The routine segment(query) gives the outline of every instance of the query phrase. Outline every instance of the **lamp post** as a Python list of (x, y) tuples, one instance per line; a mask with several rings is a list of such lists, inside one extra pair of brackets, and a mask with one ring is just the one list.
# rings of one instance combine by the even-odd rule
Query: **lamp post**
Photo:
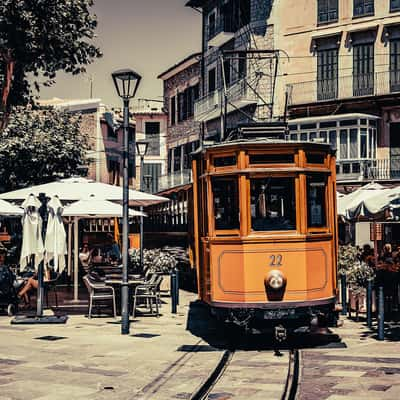
[[(129, 100), (135, 96), (138, 87), (142, 77), (131, 69), (123, 69), (111, 73), (118, 96), (123, 99), (123, 190), (123, 222), (122, 245), (122, 260), (123, 264), (122, 271), (121, 300), (121, 334), (129, 334), (129, 298), (128, 275), (128, 239), (129, 223), (128, 219), (129, 191), (129, 176), (128, 172), (129, 144), (128, 136), (129, 120)], [(133, 155), (132, 153), (133, 165), (135, 166), (135, 133), (133, 136)], [(133, 176), (135, 177), (135, 168), (134, 166)]]
[[(140, 157), (140, 191), (143, 192), (144, 190), (144, 158), (147, 152), (148, 146), (148, 142), (144, 141), (137, 141), (136, 146), (137, 152)], [(140, 215), (140, 263), (141, 271), (143, 271), (144, 264), (143, 261), (144, 256), (143, 249), (144, 232), (143, 225), (143, 215)], [(140, 206), (141, 213), (143, 213), (143, 206)]]

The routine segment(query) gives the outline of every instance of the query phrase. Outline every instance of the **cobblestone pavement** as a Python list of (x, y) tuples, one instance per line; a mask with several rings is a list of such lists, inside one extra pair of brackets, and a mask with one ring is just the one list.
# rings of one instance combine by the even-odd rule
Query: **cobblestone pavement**
[(224, 374), (214, 387), (209, 396), (209, 400), (220, 400), (224, 399), (245, 400), (280, 400), (284, 391), (287, 375), (287, 371), (289, 360), (289, 351), (284, 351), (277, 354), (271, 351), (236, 351)]
[(301, 387), (299, 391), (298, 400), (346, 400), (350, 399), (375, 400), (398, 400), (400, 396), (400, 343), (396, 341), (387, 341), (381, 342), (377, 341), (363, 323), (345, 319), (342, 327), (332, 330), (339, 335), (346, 347), (333, 349), (310, 349), (302, 351)]
[[(71, 316), (66, 325), (10, 325), (10, 318), (0, 315), (0, 400), (115, 400), (150, 400), (189, 399), (192, 392), (199, 387), (219, 361), (225, 349), (224, 340), (227, 332), (216, 328), (204, 308), (189, 303), (195, 300), (197, 295), (181, 292), (181, 304), (176, 315), (171, 314), (169, 304), (163, 305), (161, 318), (139, 316), (131, 323), (131, 335), (120, 335), (120, 324), (112, 318), (107, 317), (88, 319), (83, 316)], [(333, 330), (342, 338), (343, 348), (323, 348), (303, 350), (300, 400), (391, 399), (400, 399), (400, 345), (395, 339), (377, 342), (363, 324), (345, 320), (343, 327)], [(275, 399), (278, 394), (286, 367), (287, 357), (277, 358), (269, 348), (252, 344), (237, 351), (237, 358), (232, 360), (233, 373), (221, 379), (210, 399)]]
[[(84, 400), (99, 399), (118, 400), (143, 398), (156, 399), (165, 399), (174, 398), (164, 391), (164, 387), (171, 377), (177, 376), (187, 361), (190, 364), (194, 346), (203, 343), (205, 348), (197, 354), (196, 368), (186, 366), (186, 378), (175, 391), (182, 393), (191, 393), (206, 377), (209, 370), (219, 361), (219, 353), (190, 333), (186, 328), (189, 303), (195, 299), (197, 295), (181, 292), (181, 304), (176, 315), (171, 314), (169, 305), (165, 304), (161, 310), (164, 315), (160, 317), (137, 317), (131, 325), (131, 335), (120, 335), (120, 324), (112, 318), (94, 318), (90, 320), (83, 316), (70, 316), (66, 325), (10, 325), (10, 318), (4, 316), (0, 317), (0, 400)], [(52, 340), (42, 340), (42, 336), (53, 336)], [(197, 367), (203, 364), (204, 368)]]

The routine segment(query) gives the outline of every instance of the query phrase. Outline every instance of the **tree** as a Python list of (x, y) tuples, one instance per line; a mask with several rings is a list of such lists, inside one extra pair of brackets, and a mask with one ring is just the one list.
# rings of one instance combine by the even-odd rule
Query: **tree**
[[(41, 75), (45, 77), (44, 85), (52, 85), (56, 76), (56, 72), (62, 70), (68, 73), (77, 74), (85, 71), (85, 66), (101, 55), (100, 50), (91, 43), (97, 23), (96, 18), (89, 10), (94, 0), (0, 0), (0, 65), (0, 111), (4, 111), (8, 105), (17, 105), (26, 104), (31, 93), (31, 85), (27, 78), (30, 73), (37, 77)], [(34, 85), (38, 91), (41, 85), (35, 80)], [(1, 83), (1, 74), (3, 78)]]
[(30, 108), (15, 107), (10, 113), (7, 126), (0, 133), (0, 186), (6, 191), (52, 181), (58, 177), (62, 178), (71, 176), (78, 173), (80, 167), (88, 164), (91, 160), (87, 159), (87, 152), (89, 148), (88, 138), (81, 133), (80, 124), (81, 119), (80, 115), (75, 115), (53, 109), (40, 109), (34, 110)]

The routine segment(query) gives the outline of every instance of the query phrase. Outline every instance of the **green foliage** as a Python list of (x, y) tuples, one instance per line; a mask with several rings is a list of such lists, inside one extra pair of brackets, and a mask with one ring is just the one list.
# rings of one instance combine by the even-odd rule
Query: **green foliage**
[(368, 282), (374, 279), (375, 275), (375, 271), (367, 263), (359, 261), (357, 249), (353, 246), (349, 245), (344, 245), (339, 247), (338, 262), (338, 270), (339, 274), (346, 276), (346, 281), (348, 286), (356, 293), (362, 289), (367, 287)]
[[(9, 104), (14, 105), (26, 102), (31, 89), (27, 77), (29, 73), (36, 77), (44, 76), (46, 80), (43, 84), (50, 85), (55, 82), (56, 72), (61, 70), (68, 73), (77, 74), (85, 71), (85, 65), (89, 64), (95, 59), (101, 56), (100, 50), (91, 43), (95, 35), (94, 32), (97, 25), (96, 17), (90, 13), (90, 8), (93, 4), (93, 0), (0, 0), (0, 60), (6, 58), (5, 54), (10, 54), (15, 64), (14, 78), (9, 99)], [(41, 85), (37, 80), (34, 84), (38, 90)]]
[[(144, 255), (143, 260), (145, 269), (149, 268), (151, 272), (160, 273), (168, 273), (177, 265), (177, 260), (170, 254), (160, 249), (144, 249)], [(137, 249), (130, 249), (129, 252), (131, 267), (134, 269), (140, 269), (140, 251)]]
[(0, 133), (0, 180), (2, 189), (6, 191), (37, 184), (49, 182), (59, 177), (68, 177), (78, 173), (78, 167), (86, 164), (91, 161), (85, 158), (89, 147), (87, 137), (80, 132), (80, 115), (73, 115), (53, 109), (42, 109), (34, 110), (30, 108), (16, 107), (11, 111), (8, 124)]
[(351, 245), (341, 245), (340, 247), (339, 245), (338, 260), (338, 273), (342, 275), (346, 273), (353, 265), (359, 262), (358, 258), (357, 257), (358, 251), (357, 253), (357, 248)]

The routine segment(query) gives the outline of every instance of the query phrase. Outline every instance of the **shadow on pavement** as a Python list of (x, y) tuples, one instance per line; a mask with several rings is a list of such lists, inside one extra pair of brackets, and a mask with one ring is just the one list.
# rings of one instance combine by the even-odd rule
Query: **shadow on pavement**
[[(337, 334), (332, 333), (329, 329), (324, 328), (316, 332), (299, 332), (289, 336), (287, 340), (283, 342), (276, 341), (273, 335), (269, 334), (253, 333), (247, 333), (242, 329), (234, 325), (220, 322), (210, 314), (208, 306), (201, 302), (195, 301), (190, 304), (186, 329), (196, 336), (208, 343), (208, 347), (201, 351), (214, 351), (215, 348), (220, 349), (257, 350), (271, 350), (297, 348), (344, 348), (346, 345)], [(186, 351), (198, 351), (194, 347)]]

